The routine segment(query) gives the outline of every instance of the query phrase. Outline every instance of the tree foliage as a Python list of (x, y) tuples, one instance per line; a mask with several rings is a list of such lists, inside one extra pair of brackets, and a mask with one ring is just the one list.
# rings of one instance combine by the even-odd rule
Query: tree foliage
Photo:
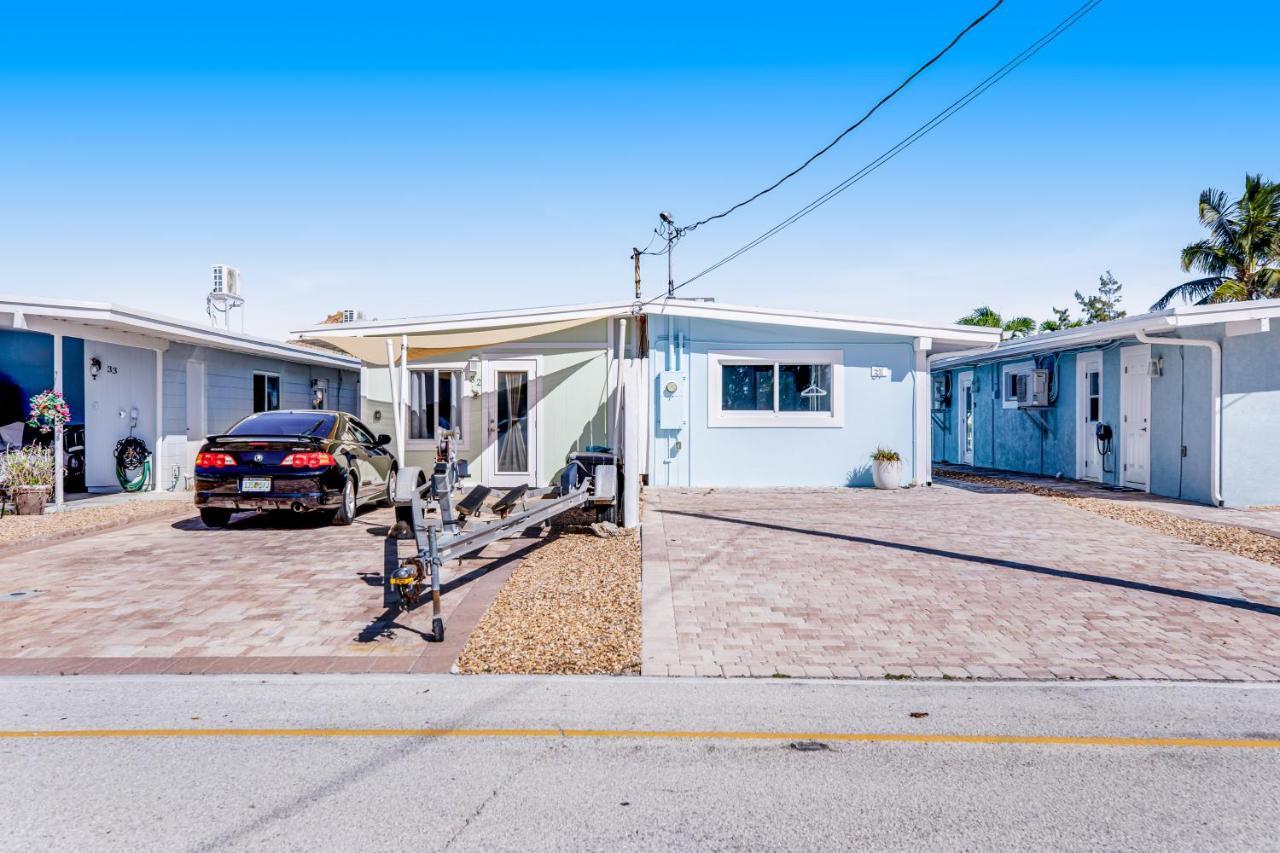
[(1232, 201), (1225, 192), (1211, 188), (1202, 191), (1199, 201), (1199, 221), (1209, 232), (1210, 236), (1184, 247), (1181, 258), (1183, 272), (1196, 270), (1205, 276), (1174, 287), (1152, 305), (1152, 311), (1167, 308), (1174, 299), (1204, 304), (1280, 297), (1280, 189), (1280, 185), (1265, 180), (1259, 175), (1246, 175), (1244, 193), (1239, 199)]
[(1097, 294), (1086, 297), (1077, 290), (1074, 295), (1083, 312), (1082, 324), (1096, 324), (1126, 317), (1126, 312), (1118, 307), (1122, 299), (1120, 292), (1123, 286), (1109, 270), (1100, 276)]

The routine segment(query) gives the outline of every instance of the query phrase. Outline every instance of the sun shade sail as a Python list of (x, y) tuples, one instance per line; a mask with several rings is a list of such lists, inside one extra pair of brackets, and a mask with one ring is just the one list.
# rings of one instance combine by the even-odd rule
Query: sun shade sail
[[(506, 343), (528, 340), (601, 320), (598, 316), (528, 325), (518, 325), (496, 328), (419, 332), (407, 334), (410, 361), (420, 360), (448, 354), (481, 349)], [(371, 365), (387, 365), (386, 340), (392, 340), (394, 358), (399, 359), (401, 333), (381, 333), (370, 329), (366, 334), (329, 334), (309, 332), (299, 337), (304, 341), (321, 342), (341, 350)]]

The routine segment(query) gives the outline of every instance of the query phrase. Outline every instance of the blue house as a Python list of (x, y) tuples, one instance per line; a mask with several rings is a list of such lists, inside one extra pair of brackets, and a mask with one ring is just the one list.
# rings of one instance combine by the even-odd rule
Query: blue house
[(355, 413), (359, 402), (359, 362), (348, 357), (105, 303), (0, 296), (0, 446), (23, 442), (28, 397), (45, 390), (60, 390), (68, 402), (77, 435), (83, 437), (83, 482), (74, 484), (73, 491), (117, 491), (114, 450), (118, 440), (134, 433), (154, 452), (151, 488), (183, 488), (183, 476), (191, 473), (195, 453), (207, 434), (218, 434), (252, 412), (280, 408), (338, 408)]
[(648, 345), (646, 375), (651, 394), (648, 483), (660, 486), (790, 486), (827, 487), (871, 484), (870, 454), (880, 446), (898, 451), (903, 459), (903, 484), (927, 482), (930, 476), (929, 357), (996, 343), (997, 331), (948, 324), (878, 319), (782, 309), (738, 306), (702, 300), (668, 299), (646, 307)]
[(1090, 481), (1209, 504), (1241, 507), (1280, 504), (1280, 453), (1275, 449), (1280, 420), (1280, 299), (1178, 308), (1004, 342), (995, 347), (932, 360), (933, 461)]

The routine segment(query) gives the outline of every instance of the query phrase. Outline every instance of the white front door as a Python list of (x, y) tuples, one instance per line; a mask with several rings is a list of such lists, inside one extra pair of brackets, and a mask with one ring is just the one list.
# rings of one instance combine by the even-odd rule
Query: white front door
[(1121, 349), (1121, 485), (1132, 488), (1149, 490), (1150, 429), (1150, 378), (1149, 374), (1150, 346), (1135, 346)]
[(536, 360), (520, 359), (516, 360), (487, 360), (484, 365), (483, 386), (486, 438), (483, 454), (484, 483), (489, 486), (508, 487), (522, 484), (537, 485), (539, 475), (538, 395), (537, 364)]
[(958, 376), (958, 386), (956, 397), (958, 452), (957, 458), (960, 464), (973, 465), (974, 433), (974, 412), (973, 371), (963, 371)]
[(1077, 355), (1077, 385), (1076, 406), (1078, 433), (1077, 438), (1077, 479), (1102, 482), (1104, 458), (1100, 452), (1097, 437), (1097, 427), (1102, 418), (1103, 394), (1103, 358), (1101, 352), (1088, 352)]

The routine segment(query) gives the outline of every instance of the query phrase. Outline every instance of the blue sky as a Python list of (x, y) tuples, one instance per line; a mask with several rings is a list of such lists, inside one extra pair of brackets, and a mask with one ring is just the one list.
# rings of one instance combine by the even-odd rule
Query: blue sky
[[(702, 5), (692, 10), (640, 4), (462, 7), (442, 12), (380, 4), (355, 17), (352, 5), (223, 3), (199, 13), (158, 5), (9, 4), (0, 27), (0, 292), (108, 300), (201, 319), (210, 263), (224, 261), (243, 270), (250, 331), (279, 336), (343, 306), (384, 317), (630, 297), (630, 247), (647, 241), (660, 209), (687, 223), (725, 207), (776, 179), (836, 134), (989, 4), (967, 3)], [(1106, 0), (1087, 18), (978, 101), (885, 167), (791, 229), (683, 291), (726, 301), (950, 321), (980, 303), (1042, 319), (1109, 268), (1125, 285), (1126, 308), (1139, 311), (1179, 280), (1178, 250), (1200, 236), (1194, 205), (1203, 186), (1239, 191), (1246, 170), (1280, 178), (1280, 61), (1250, 39), (1280, 30), (1280, 6), (1260, 1), (1229, 5)], [(864, 126), (778, 192), (687, 237), (675, 253), (677, 279), (702, 269), (860, 168), (1076, 8), (1072, 0), (1008, 0), (989, 20)], [(663, 287), (666, 269), (655, 259), (644, 269), (647, 294)]]

